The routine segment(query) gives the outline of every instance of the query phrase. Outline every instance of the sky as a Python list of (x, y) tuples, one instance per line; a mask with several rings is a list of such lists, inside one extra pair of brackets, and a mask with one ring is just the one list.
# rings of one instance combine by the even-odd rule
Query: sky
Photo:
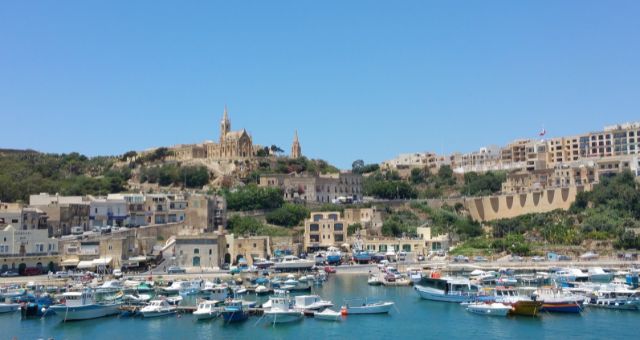
[(233, 130), (247, 128), (256, 144), (277, 145), (288, 152), (297, 128), (304, 156), (324, 159), (344, 169), (358, 158), (370, 163), (391, 159), (399, 153), (426, 151), (441, 153), (474, 151), (485, 145), (504, 145), (516, 138), (534, 138), (543, 127), (551, 137), (601, 130), (604, 125), (640, 120), (640, 1), (606, 1), (496, 1), (304, 1), (113, 1), (0, 1), (0, 148), (27, 148), (54, 153), (80, 152), (87, 155), (116, 155), (133, 150), (218, 139), (223, 108), (227, 104)]

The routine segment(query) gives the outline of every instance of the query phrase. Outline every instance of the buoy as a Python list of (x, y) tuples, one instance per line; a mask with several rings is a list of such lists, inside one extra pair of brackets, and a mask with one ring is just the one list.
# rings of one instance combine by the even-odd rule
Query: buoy
[(346, 316), (348, 313), (346, 306), (342, 306), (341, 309), (341, 314), (342, 316)]

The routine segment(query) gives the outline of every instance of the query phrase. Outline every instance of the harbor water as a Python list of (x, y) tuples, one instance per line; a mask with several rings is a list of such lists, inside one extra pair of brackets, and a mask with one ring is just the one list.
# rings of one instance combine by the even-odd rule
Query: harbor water
[(604, 339), (629, 339), (638, 337), (637, 325), (640, 320), (640, 312), (605, 310), (587, 308), (581, 315), (568, 315), (543, 313), (538, 317), (489, 317), (468, 313), (461, 305), (421, 300), (411, 287), (388, 287), (367, 285), (367, 277), (362, 275), (332, 275), (323, 287), (315, 288), (312, 292), (334, 302), (334, 310), (338, 311), (346, 298), (365, 297), (394, 301), (396, 305), (389, 315), (353, 315), (344, 317), (343, 322), (329, 322), (306, 318), (297, 323), (272, 325), (255, 315), (242, 324), (226, 324), (221, 320), (197, 321), (189, 314), (152, 319), (117, 316), (85, 321), (63, 323), (55, 318), (21, 320), (20, 313), (0, 314), (0, 339), (90, 339), (94, 340), (105, 339), (268, 339), (391, 339), (411, 337), (457, 339), (469, 338), (524, 339)]

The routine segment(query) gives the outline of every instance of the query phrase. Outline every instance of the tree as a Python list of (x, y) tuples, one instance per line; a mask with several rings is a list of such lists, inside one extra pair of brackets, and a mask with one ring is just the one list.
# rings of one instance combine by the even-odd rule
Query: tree
[(271, 145), (270, 150), (271, 152), (277, 154), (282, 153), (285, 151), (279, 147), (275, 145)]
[(122, 161), (126, 161), (130, 158), (133, 158), (137, 156), (138, 155), (136, 151), (128, 151), (121, 156), (120, 160)]
[(359, 223), (353, 223), (355, 224), (350, 224), (347, 229), (347, 236), (352, 236), (356, 234), (357, 232), (358, 231), (362, 229), (362, 225)]
[(281, 190), (273, 188), (267, 188), (259, 187), (254, 184), (250, 184), (240, 188), (233, 192), (226, 190), (223, 193), (227, 201), (227, 207), (229, 210), (242, 211), (266, 209), (275, 209), (280, 207), (284, 204), (283, 194)]
[(355, 173), (360, 173), (361, 169), (364, 168), (365, 164), (363, 160), (360, 159), (355, 161), (352, 164), (352, 172)]
[(267, 222), (273, 224), (286, 227), (291, 227), (295, 226), (300, 225), (302, 221), (309, 216), (310, 211), (305, 207), (301, 205), (288, 203), (281, 207), (267, 214), (266, 217)]

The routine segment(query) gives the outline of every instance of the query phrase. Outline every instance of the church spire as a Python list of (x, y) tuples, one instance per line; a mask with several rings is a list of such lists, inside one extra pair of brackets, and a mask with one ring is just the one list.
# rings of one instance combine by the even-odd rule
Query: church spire
[(223, 117), (223, 118), (220, 125), (220, 141), (222, 142), (225, 138), (227, 133), (230, 131), (231, 127), (230, 121), (228, 115), (227, 105), (225, 104), (224, 108)]
[(294, 159), (302, 157), (301, 148), (299, 141), (297, 130), (295, 130), (293, 144), (292, 143), (291, 153), (290, 157)]

